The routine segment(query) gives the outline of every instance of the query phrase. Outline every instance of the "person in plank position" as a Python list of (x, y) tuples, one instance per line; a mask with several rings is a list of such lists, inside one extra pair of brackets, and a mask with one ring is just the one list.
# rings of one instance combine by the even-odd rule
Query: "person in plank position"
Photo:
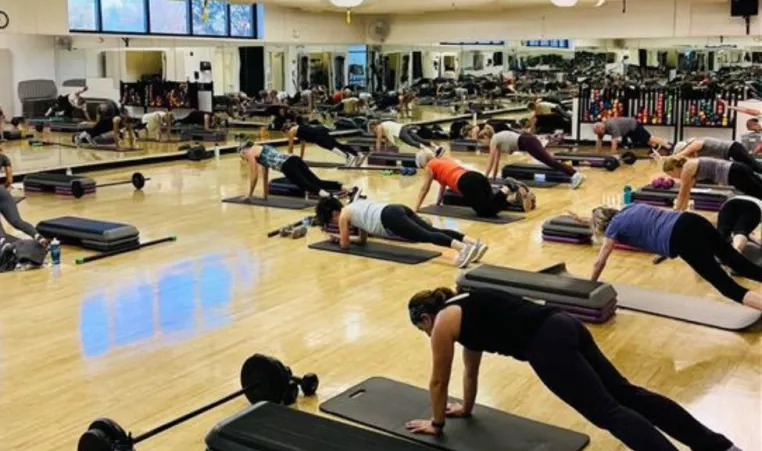
[(267, 200), (269, 182), (268, 178), (269, 170), (275, 170), (283, 173), (286, 178), (307, 193), (323, 197), (331, 197), (330, 191), (349, 190), (339, 183), (323, 181), (313, 173), (300, 157), (292, 154), (281, 153), (273, 147), (268, 145), (256, 146), (252, 140), (239, 145), (239, 155), (248, 165), (250, 172), (250, 186), (248, 194), (249, 198), (253, 197), (259, 177), (260, 167), (263, 172), (263, 199)]
[(398, 237), (416, 243), (429, 243), (458, 251), (454, 264), (459, 268), (465, 268), (471, 263), (479, 262), (488, 249), (487, 245), (466, 236), (457, 231), (436, 228), (419, 216), (409, 208), (400, 204), (391, 204), (366, 200), (356, 200), (345, 206), (335, 197), (320, 200), (316, 208), (316, 215), (323, 224), (338, 224), (339, 232), (338, 243), (346, 250), (350, 244), (351, 227), (359, 229), (359, 236), (354, 239), (357, 244), (364, 244), (367, 240), (368, 235), (385, 238)]
[(571, 176), (571, 189), (577, 189), (582, 183), (584, 179), (581, 173), (577, 171), (572, 167), (561, 162), (553, 157), (545, 148), (540, 140), (535, 136), (529, 133), (520, 133), (513, 131), (503, 131), (495, 134), (491, 128), (485, 130), (479, 134), (479, 139), (482, 144), (489, 145), (489, 157), (485, 173), (487, 177), (497, 178), (501, 152), (511, 154), (517, 151), (524, 151), (540, 162), (565, 174)]
[[(13, 169), (11, 161), (8, 156), (4, 154), (2, 148), (0, 148), (0, 170), (4, 171), (5, 179), (4, 186), (0, 186), (0, 217), (4, 218), (12, 227), (24, 233), (44, 246), (47, 246), (48, 242), (38, 232), (35, 227), (21, 218), (17, 205), (15, 200), (9, 191), (13, 182)], [(0, 220), (0, 241), (4, 240), (7, 235), (2, 226), (2, 222)]]
[(673, 149), (673, 156), (690, 158), (693, 157), (706, 157), (733, 161), (747, 165), (755, 172), (762, 174), (762, 165), (756, 159), (752, 158), (745, 147), (740, 142), (729, 140), (722, 140), (709, 137), (704, 138), (694, 139), (678, 142)]
[(173, 116), (170, 112), (164, 111), (155, 111), (143, 115), (139, 127), (146, 130), (146, 138), (154, 140), (158, 142), (165, 141), (169, 141), (171, 138), (171, 129), (173, 122)]
[[(707, 428), (677, 403), (666, 397), (635, 385), (626, 379), (598, 347), (591, 333), (579, 320), (555, 308), (542, 305), (496, 290), (480, 289), (458, 294), (446, 287), (417, 292), (408, 302), (408, 314), (413, 325), (430, 337), (432, 365), (429, 387), (432, 418), (407, 421), (406, 428), (415, 433), (447, 436), (446, 417), (456, 421), (473, 416), (477, 395), (480, 369), (483, 352), (509, 357), (527, 362), (543, 384), (554, 394), (596, 426), (607, 431), (633, 451), (677, 451), (676, 447), (664, 436), (663, 432), (696, 451), (740, 451), (726, 437)], [(463, 403), (447, 403), (456, 343), (463, 345)]]
[(179, 119), (175, 119), (173, 125), (178, 126), (202, 127), (206, 131), (214, 130), (218, 122), (218, 115), (204, 112), (197, 110), (192, 110), (185, 116)]
[(67, 95), (62, 95), (57, 98), (55, 104), (49, 108), (44, 117), (49, 117), (55, 115), (60, 115), (67, 118), (73, 119), (74, 111), (77, 110), (81, 111), (86, 121), (90, 122), (91, 118), (86, 108), (87, 104), (86, 100), (81, 96), (88, 91), (88, 87), (86, 86)]
[(419, 168), (425, 169), (425, 175), (414, 211), (418, 212), (431, 187), (432, 181), (438, 181), (440, 188), (437, 199), (437, 206), (442, 204), (444, 193), (447, 188), (461, 195), (479, 217), (491, 218), (496, 217), (510, 205), (515, 204), (521, 205), (523, 211), (532, 211), (536, 205), (534, 194), (524, 185), (514, 181), (508, 181), (495, 193), (489, 180), (481, 173), (464, 168), (451, 158), (437, 158), (431, 153), (424, 151), (419, 151), (416, 155), (416, 163)]
[(125, 114), (114, 117), (103, 117), (92, 127), (72, 136), (72, 142), (78, 147), (85, 143), (93, 147), (98, 147), (98, 140), (108, 140), (113, 139), (114, 146), (118, 150), (125, 147), (121, 144), (123, 128), (128, 138), (128, 144), (127, 149), (133, 149), (135, 137), (131, 117)]
[(704, 157), (694, 158), (686, 158), (679, 155), (662, 159), (662, 171), (671, 177), (680, 181), (679, 191), (673, 207), (678, 210), (685, 210), (688, 206), (692, 188), (698, 181), (707, 182), (721, 186), (731, 186), (743, 193), (762, 200), (762, 181), (750, 167), (744, 164), (730, 161)]
[(331, 136), (329, 129), (320, 125), (298, 124), (289, 124), (283, 129), (288, 139), (288, 154), (293, 153), (294, 143), (297, 138), (300, 142), (300, 158), (304, 158), (304, 154), (307, 143), (315, 144), (322, 148), (330, 151), (345, 159), (347, 166), (352, 167), (360, 166), (364, 160), (364, 156), (351, 146), (338, 142), (335, 137)]
[(396, 145), (398, 140), (414, 148), (431, 152), (438, 157), (444, 153), (443, 146), (433, 145), (431, 141), (422, 138), (418, 135), (416, 127), (409, 125), (405, 125), (392, 121), (370, 121), (368, 130), (376, 136), (376, 143), (375, 150), (382, 151), (385, 146), (381, 146), (385, 142), (391, 145)]
[(724, 264), (742, 276), (762, 283), (762, 268), (750, 261), (735, 249), (706, 218), (694, 213), (662, 209), (645, 204), (629, 204), (621, 210), (604, 207), (595, 208), (592, 212), (592, 218), (589, 222), (579, 217), (580, 222), (591, 224), (594, 236), (603, 240), (598, 256), (594, 263), (591, 279), (597, 282), (617, 242), (665, 257), (674, 258), (679, 257), (695, 270), (694, 271), (728, 299), (762, 311), (762, 294), (744, 288), (731, 278), (723, 269), (720, 263)]
[(620, 139), (624, 145), (629, 145), (637, 147), (649, 147), (653, 148), (657, 151), (661, 148), (669, 149), (671, 146), (668, 141), (654, 136), (641, 124), (635, 118), (627, 117), (609, 118), (603, 122), (597, 122), (593, 124), (593, 131), (597, 137), (596, 142), (596, 152), (600, 152), (602, 148), (602, 139), (607, 134), (611, 136), (611, 152), (616, 154)]

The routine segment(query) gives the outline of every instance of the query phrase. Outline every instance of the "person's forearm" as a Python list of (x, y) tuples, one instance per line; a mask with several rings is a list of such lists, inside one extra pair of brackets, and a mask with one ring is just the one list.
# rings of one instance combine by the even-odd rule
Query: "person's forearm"
[(689, 202), (690, 196), (691, 195), (684, 195), (680, 194), (682, 195), (678, 195), (677, 199), (675, 200), (674, 207), (675, 210), (682, 211), (686, 210), (687, 207)]
[(601, 138), (597, 138), (596, 141), (596, 145), (595, 149), (597, 153), (598, 152), (602, 149), (602, 140)]
[(253, 177), (250, 183), (249, 197), (253, 196), (258, 180), (256, 177), (254, 179)]
[(416, 205), (414, 210), (416, 211), (416, 212), (420, 210), (422, 204), (425, 198), (428, 193), (428, 189), (424, 189), (426, 190), (421, 190), (418, 197)]
[(463, 409), (466, 414), (470, 414), (474, 407), (477, 394), (478, 390), (478, 374), (476, 375), (464, 375), (463, 398)]
[(376, 140), (376, 147), (375, 145), (376, 150), (380, 150), (381, 149), (381, 145), (382, 139), (379, 135)]
[(441, 205), (443, 201), (443, 197), (446, 189), (446, 186), (445, 185), (441, 185), (438, 194), (437, 201), (437, 205)]
[(617, 139), (612, 137), (611, 144), (611, 152), (616, 154), (618, 145), (618, 141)]
[(447, 386), (445, 382), (441, 381), (432, 381), (430, 384), (430, 391), (432, 414), (432, 418), (436, 423), (443, 424), (446, 418), (447, 398)]
[(592, 270), (591, 280), (596, 282), (599, 278), (605, 267), (606, 263), (605, 261), (596, 261), (593, 266), (593, 272)]

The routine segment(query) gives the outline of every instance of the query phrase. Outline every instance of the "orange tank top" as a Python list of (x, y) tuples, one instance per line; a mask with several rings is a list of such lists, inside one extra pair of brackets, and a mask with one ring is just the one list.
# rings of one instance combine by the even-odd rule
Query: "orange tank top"
[(453, 191), (459, 193), (458, 186), (458, 182), (461, 176), (469, 170), (461, 166), (453, 159), (445, 157), (443, 158), (431, 160), (428, 165), (434, 173), (434, 179), (441, 184), (445, 185)]

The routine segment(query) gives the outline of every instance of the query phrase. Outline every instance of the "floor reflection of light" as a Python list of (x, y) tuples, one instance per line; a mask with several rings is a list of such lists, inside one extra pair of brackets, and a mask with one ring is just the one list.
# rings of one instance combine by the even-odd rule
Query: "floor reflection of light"
[(363, 321), (362, 314), (355, 312), (349, 312), (346, 316), (344, 322), (344, 336), (345, 342), (350, 343), (355, 341), (359, 339), (363, 332)]
[(115, 344), (120, 347), (154, 335), (154, 291), (151, 285), (145, 284), (119, 291), (115, 296), (114, 321)]
[(187, 331), (194, 327), (194, 269), (192, 263), (185, 263), (172, 267), (161, 276), (159, 282), (159, 321), (161, 332), (168, 333)]
[(104, 354), (110, 349), (110, 317), (108, 309), (108, 302), (105, 292), (101, 294), (86, 298), (81, 304), (80, 333), (81, 344), (83, 352), (86, 357), (96, 357)]
[(208, 329), (221, 327), (230, 323), (231, 321), (229, 313), (221, 309), (228, 306), (232, 300), (234, 280), (231, 272), (226, 266), (222, 256), (209, 256), (204, 258), (201, 265), (199, 278), (200, 290), (200, 298), (202, 309), (202, 316), (203, 326)]

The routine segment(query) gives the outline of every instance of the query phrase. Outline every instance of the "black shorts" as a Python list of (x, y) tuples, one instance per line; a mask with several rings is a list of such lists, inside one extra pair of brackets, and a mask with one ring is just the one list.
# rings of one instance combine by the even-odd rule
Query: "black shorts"
[(762, 211), (756, 202), (744, 199), (734, 199), (726, 202), (722, 207), (718, 215), (717, 229), (721, 236), (727, 240), (731, 239), (733, 235), (742, 235), (747, 237), (759, 226), (762, 219)]
[(646, 130), (642, 124), (638, 124), (633, 131), (624, 136), (626, 139), (630, 141), (631, 144), (637, 147), (648, 147), (652, 135)]

